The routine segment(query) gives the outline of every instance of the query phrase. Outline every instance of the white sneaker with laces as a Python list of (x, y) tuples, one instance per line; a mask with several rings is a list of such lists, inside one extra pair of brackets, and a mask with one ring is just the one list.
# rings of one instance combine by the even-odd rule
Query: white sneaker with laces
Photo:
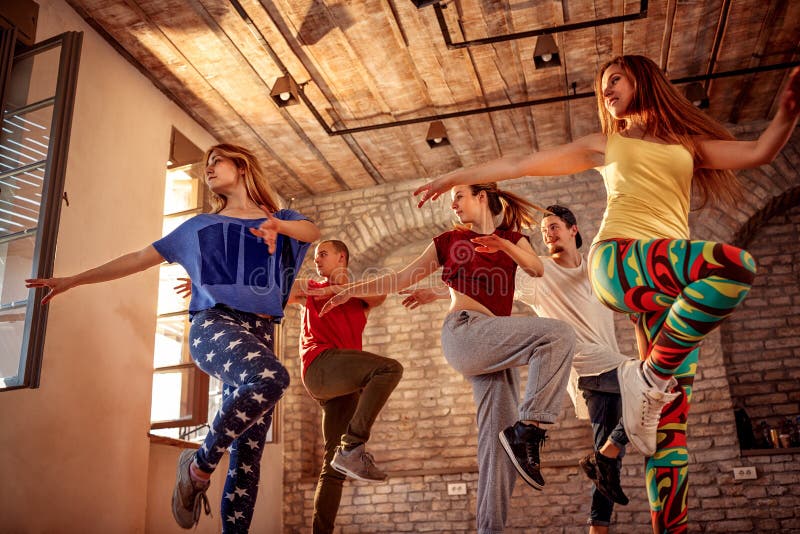
[(651, 456), (655, 453), (657, 445), (657, 429), (663, 407), (679, 396), (679, 392), (670, 392), (677, 385), (677, 381), (672, 376), (665, 391), (649, 385), (645, 380), (642, 369), (643, 362), (633, 360), (629, 360), (622, 363), (618, 369), (618, 376), (623, 406), (623, 426), (630, 441), (644, 456)]

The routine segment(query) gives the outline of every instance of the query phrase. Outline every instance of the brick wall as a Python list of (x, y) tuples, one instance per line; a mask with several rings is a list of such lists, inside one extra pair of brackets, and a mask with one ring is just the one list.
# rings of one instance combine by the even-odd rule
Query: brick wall
[(783, 417), (800, 415), (800, 206), (796, 206), (785, 212), (776, 214), (760, 227), (746, 247), (758, 260), (759, 272), (750, 294), (737, 313), (723, 328), (723, 345), (726, 350), (726, 361), (733, 401), (746, 409), (751, 418), (757, 422), (764, 420), (771, 424), (779, 424)]
[[(368, 448), (392, 478), (383, 485), (347, 481), (337, 522), (340, 532), (474, 532), (475, 495), (477, 476), (474, 407), (468, 383), (447, 365), (440, 351), (439, 331), (447, 306), (444, 300), (410, 312), (400, 305), (401, 298), (395, 294), (371, 314), (364, 338), (366, 350), (398, 359), (406, 367), (403, 379), (376, 422)], [(783, 531), (800, 520), (798, 486), (798, 455), (741, 458), (736, 435), (720, 333), (716, 331), (703, 346), (690, 423), (691, 474), (690, 515), (694, 530), (717, 532)], [(325, 238), (341, 238), (352, 248), (351, 266), (356, 276), (382, 269), (398, 269), (421, 253), (434, 235), (449, 228), (452, 220), (446, 200), (417, 209), (411, 193), (421, 181), (379, 185), (374, 188), (303, 199), (291, 206), (318, 222)], [(520, 480), (511, 505), (508, 532), (585, 532), (590, 486), (578, 469), (577, 460), (591, 448), (589, 425), (576, 419), (566, 394), (564, 408), (543, 453), (547, 491), (537, 493)], [(303, 389), (297, 355), (298, 309), (290, 310), (285, 321), (286, 361), (294, 381), (281, 404), (285, 450), (284, 531), (310, 532), (313, 494), (322, 454), (319, 409)], [(769, 202), (800, 183), (794, 168), (799, 162), (800, 137), (796, 137), (773, 165), (740, 174), (748, 194), (747, 202), (735, 209), (710, 209), (692, 216), (693, 237), (729, 242)], [(542, 205), (558, 202), (570, 206), (578, 217), (587, 248), (599, 224), (605, 203), (603, 185), (596, 172), (573, 176), (508, 182), (506, 187)], [(641, 456), (631, 451), (624, 462), (623, 483), (632, 503), (616, 511), (615, 520), (629, 532), (647, 531), (649, 523)], [(732, 469), (736, 465), (761, 465), (756, 485), (733, 482)], [(633, 354), (635, 345), (630, 323), (622, 316), (617, 318), (617, 332), (621, 349)], [(748, 499), (755, 494), (762, 497), (758, 512), (773, 523), (753, 519)], [(465, 482), (467, 496), (448, 496), (449, 482)], [(531, 237), (538, 251), (543, 252), (537, 231)], [(789, 328), (797, 329), (797, 320), (789, 319)], [(752, 136), (757, 127), (738, 133)], [(437, 283), (436, 275), (424, 283)]]

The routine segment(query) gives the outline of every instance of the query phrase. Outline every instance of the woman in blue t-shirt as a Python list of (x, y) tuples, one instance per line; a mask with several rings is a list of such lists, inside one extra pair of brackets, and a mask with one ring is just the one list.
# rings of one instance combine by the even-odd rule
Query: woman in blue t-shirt
[[(449, 287), (451, 305), (442, 327), (442, 350), (448, 363), (471, 383), (477, 411), (478, 449), (477, 532), (483, 534), (503, 531), (517, 472), (533, 488), (541, 490), (545, 483), (540, 470), (540, 448), (545, 438), (545, 425), (556, 421), (563, 400), (572, 359), (575, 336), (571, 327), (558, 320), (526, 316), (511, 316), (517, 265), (532, 276), (541, 276), (543, 265), (520, 229), (533, 223), (532, 209), (540, 209), (514, 194), (498, 189), (495, 183), (453, 187), (451, 208), (463, 226), (439, 235), (416, 260), (399, 272), (350, 286), (331, 298), (321, 311), (320, 316), (348, 299), (393, 293), (415, 284), (440, 268), (443, 282)], [(524, 396), (520, 401), (517, 368), (525, 366), (528, 370)]]
[(212, 213), (198, 215), (186, 221), (168, 235), (141, 250), (122, 256), (96, 268), (69, 277), (25, 280), (28, 288), (49, 288), (41, 303), (46, 304), (57, 295), (77, 286), (113, 280), (139, 272), (166, 261), (180, 263), (186, 270), (192, 282), (190, 342), (190, 354), (199, 368), (224, 383), (222, 404), (199, 451), (187, 448), (179, 457), (177, 478), (173, 498), (173, 514), (180, 527), (190, 528), (197, 523), (202, 509), (209, 515), (210, 508), (205, 494), (213, 472), (225, 451), (230, 447), (230, 463), (221, 508), (223, 532), (248, 532), (258, 489), (261, 456), (275, 405), (289, 385), (289, 374), (273, 353), (273, 324), (280, 321), (294, 279), (310, 243), (318, 239), (320, 232), (316, 226), (297, 212), (279, 208), (270, 185), (254, 155), (247, 149), (231, 144), (218, 144), (205, 153), (205, 177), (210, 193)]

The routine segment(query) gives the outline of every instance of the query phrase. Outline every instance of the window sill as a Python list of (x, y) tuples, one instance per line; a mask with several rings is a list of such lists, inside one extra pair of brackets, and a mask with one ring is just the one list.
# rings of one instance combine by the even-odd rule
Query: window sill
[(188, 448), (198, 449), (200, 446), (198, 443), (162, 436), (151, 434), (153, 433), (148, 433), (148, 437), (150, 440), (151, 444), (158, 444), (176, 447), (185, 449)]

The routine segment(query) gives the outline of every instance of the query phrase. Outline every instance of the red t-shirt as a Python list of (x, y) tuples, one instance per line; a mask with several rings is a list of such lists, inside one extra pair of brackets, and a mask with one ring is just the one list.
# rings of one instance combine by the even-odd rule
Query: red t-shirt
[[(340, 306), (335, 307), (326, 314), (324, 319), (319, 318), (319, 312), (330, 297), (319, 298), (307, 297), (304, 310), (302, 314), (302, 329), (300, 339), (300, 353), (303, 366), (302, 371), (304, 376), (308, 367), (319, 354), (328, 349), (347, 349), (362, 350), (362, 334), (366, 324), (365, 302), (357, 298), (352, 298)], [(330, 286), (330, 282), (316, 282), (309, 279), (308, 288), (321, 288)]]
[[(485, 253), (474, 251), (478, 245), (470, 240), (482, 235), (470, 230), (455, 229), (444, 233), (434, 238), (438, 260), (442, 268), (442, 280), (448, 286), (474, 299), (484, 306), (496, 316), (507, 316), (511, 313), (515, 289), (515, 275), (517, 263), (505, 252)], [(515, 244), (525, 236), (517, 231), (497, 229), (492, 233)]]

